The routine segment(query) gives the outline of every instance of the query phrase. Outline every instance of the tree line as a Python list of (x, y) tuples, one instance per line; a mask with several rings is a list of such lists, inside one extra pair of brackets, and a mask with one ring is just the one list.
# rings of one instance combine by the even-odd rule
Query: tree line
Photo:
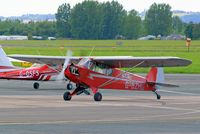
[(22, 35), (27, 36), (31, 38), (33, 36), (43, 36), (44, 38), (47, 37), (52, 36), (56, 36), (56, 22), (45, 21), (39, 22), (31, 22), (33, 21), (26, 23), (21, 22), (23, 21), (17, 20), (6, 20), (4, 21), (0, 21), (0, 35)]
[(173, 33), (178, 34), (183, 34), (193, 39), (200, 39), (200, 24), (195, 24), (191, 23), (187, 24), (182, 22), (178, 16), (172, 16), (171, 6), (167, 4), (157, 4), (155, 3), (151, 5), (144, 18), (144, 19), (141, 18), (136, 10), (126, 11), (121, 4), (116, 1), (106, 2), (101, 2), (86, 0), (81, 3), (76, 4), (72, 9), (70, 4), (65, 3), (59, 6), (55, 15), (56, 17), (56, 21), (52, 21), (32, 22), (24, 23), (18, 20), (10, 20), (0, 21), (0, 35), (27, 35), (31, 38), (32, 35), (37, 36), (41, 36), (45, 37), (54, 36), (60, 38), (85, 39), (113, 39), (117, 38), (134, 39), (145, 35), (166, 36)]

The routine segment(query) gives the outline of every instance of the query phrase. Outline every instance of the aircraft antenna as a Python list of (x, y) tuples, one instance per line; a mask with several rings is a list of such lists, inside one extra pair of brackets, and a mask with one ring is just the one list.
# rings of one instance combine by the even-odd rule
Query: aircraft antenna
[(93, 51), (94, 51), (95, 47), (94, 45), (89, 55), (90, 56), (91, 56)]
[(39, 51), (40, 50), (36, 50), (37, 54), (40, 55), (41, 55)]

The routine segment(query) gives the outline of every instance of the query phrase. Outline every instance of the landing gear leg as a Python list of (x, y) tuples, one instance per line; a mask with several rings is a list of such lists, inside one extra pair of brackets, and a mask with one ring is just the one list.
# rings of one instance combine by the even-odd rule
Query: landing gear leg
[(39, 83), (35, 82), (33, 84), (33, 88), (36, 89), (40, 88), (39, 87)]
[(63, 99), (66, 101), (70, 101), (73, 95), (78, 95), (82, 93), (84, 89), (82, 87), (78, 86), (72, 93), (68, 92), (68, 91), (63, 94)]
[(162, 95), (158, 94), (156, 90), (152, 91), (156, 94), (157, 98), (157, 100), (160, 100), (161, 96)]

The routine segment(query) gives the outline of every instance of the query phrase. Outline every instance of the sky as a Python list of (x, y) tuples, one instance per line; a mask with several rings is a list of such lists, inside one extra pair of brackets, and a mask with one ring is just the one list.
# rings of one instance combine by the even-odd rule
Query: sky
[[(64, 3), (69, 3), (72, 7), (76, 4), (81, 2), (84, 0), (0, 0), (0, 16), (8, 17), (9, 16), (19, 16), (23, 14), (53, 14), (57, 12), (57, 10), (58, 6)], [(129, 10), (134, 9), (138, 11), (139, 12), (141, 12), (145, 10), (148, 10), (151, 4), (156, 3), (166, 3), (171, 5), (173, 11), (174, 10), (193, 11), (198, 12), (196, 11), (200, 12), (200, 0), (115, 0), (122, 4), (125, 10), (126, 9), (127, 11), (131, 11)], [(113, 1), (111, 0), (98, 0), (97, 1), (102, 2), (109, 1)]]

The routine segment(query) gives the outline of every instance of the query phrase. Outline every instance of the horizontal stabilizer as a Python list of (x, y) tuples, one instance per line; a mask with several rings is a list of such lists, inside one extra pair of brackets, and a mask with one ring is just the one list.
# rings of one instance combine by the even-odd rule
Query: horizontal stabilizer
[(179, 85), (170, 84), (166, 83), (162, 83), (152, 82), (147, 82), (147, 84), (154, 85), (162, 86), (167, 87), (179, 87)]

